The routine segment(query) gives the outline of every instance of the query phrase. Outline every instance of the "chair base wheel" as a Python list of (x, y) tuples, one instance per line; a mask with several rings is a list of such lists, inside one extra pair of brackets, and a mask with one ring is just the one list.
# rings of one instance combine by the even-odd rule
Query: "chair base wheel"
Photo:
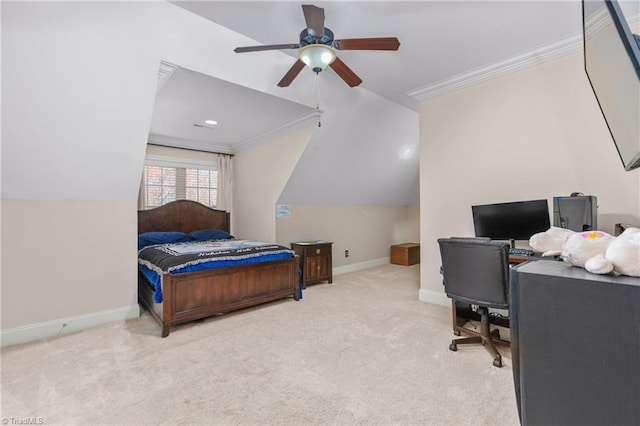
[(501, 359), (501, 357), (494, 358), (493, 365), (499, 368), (501, 368), (503, 365)]
[(453, 335), (460, 336), (461, 334), (462, 333), (458, 330), (455, 330), (453, 333), (455, 334)]
[(451, 343), (449, 347), (450, 350), (453, 351), (457, 351), (457, 345), (455, 343)]

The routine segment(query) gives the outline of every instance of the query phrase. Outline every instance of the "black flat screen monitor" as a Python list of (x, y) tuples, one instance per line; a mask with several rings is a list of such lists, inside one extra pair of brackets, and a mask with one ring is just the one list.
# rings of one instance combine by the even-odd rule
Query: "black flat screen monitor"
[(585, 70), (625, 170), (640, 168), (640, 22), (640, 1), (590, 0), (583, 0), (583, 22), (584, 60)]
[(472, 212), (476, 237), (487, 237), (497, 240), (528, 240), (533, 234), (550, 229), (550, 219), (547, 199), (539, 200), (524, 201), (472, 206)]

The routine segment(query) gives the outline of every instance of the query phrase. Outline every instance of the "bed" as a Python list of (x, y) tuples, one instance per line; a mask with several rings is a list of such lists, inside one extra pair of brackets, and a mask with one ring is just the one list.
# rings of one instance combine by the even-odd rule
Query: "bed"
[[(138, 294), (139, 302), (161, 326), (161, 337), (167, 337), (173, 325), (196, 320), (289, 297), (297, 301), (300, 297), (298, 266), (298, 258), (291, 253), (287, 258), (186, 272), (160, 273), (162, 302), (157, 302), (158, 293), (156, 288), (141, 271), (138, 275)], [(220, 230), (228, 233), (230, 229), (230, 216), (228, 212), (212, 209), (197, 202), (186, 200), (178, 200), (150, 210), (138, 211), (138, 233), (140, 237), (162, 233), (189, 233), (200, 230)], [(139, 251), (139, 264), (145, 262), (140, 260), (145, 249)]]

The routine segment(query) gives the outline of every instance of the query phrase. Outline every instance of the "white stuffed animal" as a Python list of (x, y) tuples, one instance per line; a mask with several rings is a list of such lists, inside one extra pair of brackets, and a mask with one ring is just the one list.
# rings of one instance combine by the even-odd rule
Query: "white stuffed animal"
[(565, 229), (552, 227), (547, 231), (533, 235), (528, 243), (536, 251), (544, 252), (542, 256), (560, 255), (565, 262), (575, 266), (584, 267), (587, 271), (598, 274), (612, 273), (640, 277), (640, 228), (629, 228), (616, 238), (602, 231), (573, 232)]
[[(616, 238), (609, 234), (601, 231), (587, 231), (574, 233), (566, 240), (563, 246), (561, 256), (563, 260), (575, 266), (584, 267), (587, 261), (599, 255), (604, 255), (608, 246)], [(613, 267), (607, 271), (603, 270), (595, 273), (599, 273), (603, 274), (611, 272)]]
[(542, 252), (544, 256), (556, 256), (561, 254), (563, 245), (568, 238), (576, 232), (567, 229), (556, 227), (552, 227), (546, 231), (535, 234), (529, 239), (529, 245), (537, 252)]
[(606, 260), (613, 265), (613, 271), (620, 274), (629, 276), (640, 277), (640, 228), (627, 228), (624, 232), (615, 238), (609, 245), (604, 256)]

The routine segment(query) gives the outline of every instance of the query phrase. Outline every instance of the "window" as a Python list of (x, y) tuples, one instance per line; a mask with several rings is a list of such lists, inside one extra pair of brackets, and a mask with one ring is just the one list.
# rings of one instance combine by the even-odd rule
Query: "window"
[(150, 209), (180, 199), (186, 199), (199, 202), (210, 207), (216, 207), (218, 183), (218, 174), (216, 168), (190, 167), (180, 167), (150, 164), (144, 165), (141, 193), (142, 209)]

